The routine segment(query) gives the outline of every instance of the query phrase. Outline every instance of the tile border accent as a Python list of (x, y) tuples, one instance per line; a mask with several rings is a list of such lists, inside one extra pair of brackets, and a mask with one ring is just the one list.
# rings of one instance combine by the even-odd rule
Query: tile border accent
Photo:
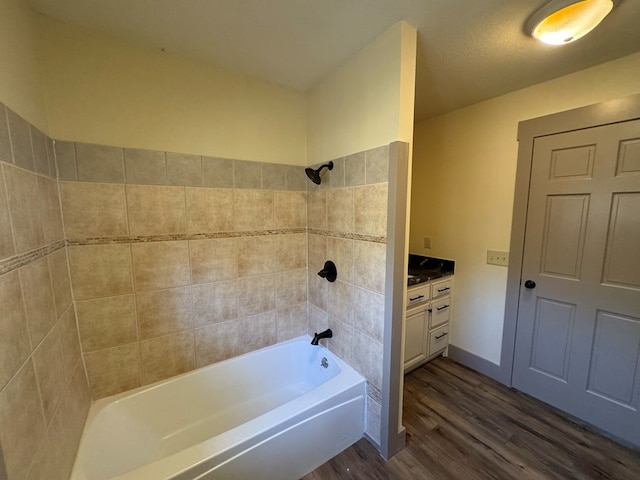
[(22, 253), (0, 260), (0, 275), (3, 275), (19, 268), (49, 255), (65, 247), (67, 243), (63, 240)]
[(273, 229), (258, 231), (220, 232), (208, 233), (186, 234), (162, 235), (138, 236), (106, 237), (80, 238), (76, 239), (68, 239), (66, 243), (70, 246), (103, 245), (113, 244), (144, 243), (174, 241), (213, 239), (265, 236), (269, 236), (285, 234), (297, 234), (306, 233), (307, 228), (291, 228), (289, 229)]
[(370, 242), (375, 243), (386, 244), (387, 240), (386, 236), (379, 236), (362, 234), (341, 232), (334, 232), (326, 230), (312, 229), (306, 229), (307, 233), (317, 235), (333, 237), (347, 239)]

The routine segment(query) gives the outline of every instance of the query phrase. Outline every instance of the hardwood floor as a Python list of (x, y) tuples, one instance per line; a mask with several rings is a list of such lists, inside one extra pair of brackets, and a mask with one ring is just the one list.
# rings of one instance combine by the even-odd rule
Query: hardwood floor
[(504, 386), (447, 358), (439, 358), (405, 376), (403, 423), (407, 429), (407, 447), (388, 462), (383, 460), (373, 446), (364, 439), (306, 476), (303, 480), (357, 479), (418, 479), (423, 480), (470, 479), (593, 479), (640, 480), (640, 451), (628, 449), (573, 422), (561, 412), (522, 393)]

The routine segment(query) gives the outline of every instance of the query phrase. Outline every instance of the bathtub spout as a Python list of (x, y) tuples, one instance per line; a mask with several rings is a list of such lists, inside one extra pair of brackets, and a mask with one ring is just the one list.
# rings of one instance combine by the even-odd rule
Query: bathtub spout
[(318, 345), (318, 341), (325, 338), (332, 338), (332, 333), (331, 329), (328, 329), (324, 331), (319, 333), (315, 333), (314, 336), (313, 340), (311, 341), (311, 345)]

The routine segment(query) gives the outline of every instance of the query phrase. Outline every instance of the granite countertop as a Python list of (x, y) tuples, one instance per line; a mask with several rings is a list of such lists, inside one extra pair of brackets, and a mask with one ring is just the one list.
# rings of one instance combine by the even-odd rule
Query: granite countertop
[(408, 278), (407, 285), (412, 286), (417, 284), (452, 275), (454, 274), (455, 264), (454, 260), (449, 260), (412, 254), (409, 254), (408, 267)]

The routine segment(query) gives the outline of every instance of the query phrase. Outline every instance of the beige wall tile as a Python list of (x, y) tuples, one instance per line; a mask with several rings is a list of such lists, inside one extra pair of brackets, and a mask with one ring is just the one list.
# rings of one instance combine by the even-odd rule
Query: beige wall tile
[(68, 309), (72, 302), (71, 285), (69, 275), (67, 259), (67, 251), (66, 247), (55, 252), (47, 257), (52, 283), (55, 307), (56, 311), (56, 318), (59, 318)]
[(4, 104), (0, 103), (0, 161), (8, 163), (13, 163), (12, 157), (10, 136), (8, 126), (6, 108)]
[(119, 147), (114, 147), (90, 144), (76, 143), (76, 157), (78, 173), (78, 177), (79, 181), (113, 183), (124, 183), (125, 179), (124, 172), (123, 148)]
[(365, 152), (359, 152), (345, 157), (345, 185), (347, 186), (364, 185), (366, 180), (365, 173)]
[(94, 400), (126, 391), (141, 385), (141, 371), (139, 343), (135, 343), (84, 354), (84, 359), (91, 391)]
[(0, 303), (2, 311), (0, 323), (0, 392), (6, 383), (16, 372), (20, 366), (31, 352), (27, 322), (19, 279), (17, 270), (0, 276)]
[(42, 340), (57, 320), (54, 303), (49, 270), (46, 258), (42, 258), (31, 263), (23, 267), (18, 270), (24, 299), (26, 315), (29, 329), (31, 342), (34, 347)]
[(353, 188), (343, 188), (330, 191), (327, 197), (327, 230), (334, 232), (341, 232), (350, 233), (354, 231), (354, 214), (353, 210), (354, 206), (353, 193)]
[(307, 269), (299, 269), (276, 274), (276, 307), (279, 309), (307, 302)]
[(58, 175), (57, 170), (55, 162), (54, 143), (53, 139), (47, 136), (46, 141), (46, 146), (48, 162), (49, 172), (49, 177), (58, 180)]
[(233, 190), (229, 189), (195, 188), (186, 187), (187, 216), (187, 229), (189, 234), (220, 232), (232, 232), (234, 227), (233, 216)]
[(37, 178), (35, 174), (4, 164), (3, 168), (5, 177), (11, 219), (16, 250), (18, 254), (44, 245), (44, 233), (42, 228), (40, 197), (38, 189)]
[(57, 140), (55, 143), (55, 158), (58, 174), (58, 179), (61, 181), (74, 181), (78, 179), (76, 156), (76, 147), (74, 142), (69, 142)]
[(354, 241), (354, 285), (362, 287), (380, 293), (384, 293), (386, 269), (386, 244), (358, 241)]
[(328, 284), (329, 282), (322, 278), (314, 271), (310, 269), (308, 272), (308, 299), (312, 304), (321, 309), (326, 310), (327, 306)]
[(348, 283), (353, 283), (353, 240), (334, 237), (327, 237), (326, 240), (327, 244), (326, 258), (333, 261), (335, 263), (339, 279)]
[(130, 184), (151, 185), (162, 185), (166, 184), (166, 169), (165, 152), (148, 150), (124, 148), (124, 155), (126, 183)]
[(75, 246), (69, 248), (68, 252), (72, 286), (75, 300), (82, 300), (94, 298), (132, 293), (133, 289), (132, 278), (131, 249), (128, 244)]
[(274, 208), (275, 228), (283, 229), (290, 228), (304, 228), (307, 224), (306, 217), (307, 211), (307, 196), (306, 192), (274, 191)]
[(133, 294), (116, 296), (76, 302), (78, 328), (83, 352), (88, 352), (135, 342), (138, 338), (136, 319), (136, 303)]
[(139, 333), (141, 340), (160, 336), (193, 328), (193, 320), (191, 286), (177, 288), (137, 294), (136, 299)]
[(327, 311), (329, 315), (335, 317), (342, 322), (351, 325), (353, 324), (353, 311), (354, 305), (353, 301), (354, 297), (353, 285), (337, 280), (334, 282), (327, 285)]
[(233, 319), (237, 317), (237, 283), (235, 279), (224, 281), (192, 286), (194, 321), (195, 327), (200, 327)]
[(364, 376), (366, 380), (378, 389), (382, 389), (382, 369), (383, 347), (382, 343), (378, 342), (354, 329), (353, 348), (353, 360), (351, 365), (360, 373)]
[(137, 292), (156, 290), (186, 285), (190, 284), (189, 262), (188, 241), (171, 241), (169, 242), (156, 242), (132, 244), (132, 252), (135, 287)]
[(386, 145), (368, 150), (365, 152), (366, 166), (366, 183), (368, 184), (379, 183), (388, 181), (389, 159), (389, 145)]
[(195, 284), (208, 283), (222, 280), (235, 279), (238, 275), (238, 245), (235, 238), (221, 238), (219, 239), (193, 240), (189, 242), (189, 249), (190, 257), (192, 282)]
[(270, 273), (275, 271), (276, 267), (277, 254), (278, 236), (260, 236), (242, 237), (237, 239), (238, 247), (238, 273), (239, 277)]
[(47, 152), (47, 138), (44, 133), (39, 130), (32, 125), (30, 125), (30, 131), (32, 150), (34, 161), (34, 166), (35, 172), (49, 176), (49, 166)]
[(65, 231), (68, 238), (77, 239), (96, 237), (107, 237), (128, 236), (128, 228), (125, 189), (124, 185), (76, 182), (62, 182), (60, 185), (62, 205), (64, 213), (64, 219)]
[(218, 188), (233, 188), (233, 165), (234, 161), (231, 159), (208, 157), (202, 157), (203, 181), (203, 186)]
[[(309, 330), (308, 332), (312, 337), (316, 332), (321, 332), (329, 328), (328, 317), (327, 312), (311, 304), (307, 304), (307, 310), (308, 326)], [(322, 340), (322, 343), (326, 345), (327, 340)]]
[(277, 262), (276, 269), (279, 271), (306, 268), (307, 264), (307, 235), (303, 233), (299, 234), (290, 234), (278, 235), (277, 252)]
[(259, 162), (255, 162), (239, 160), (234, 160), (234, 188), (251, 189), (258, 189), (262, 188), (262, 164)]
[(30, 134), (29, 123), (11, 110), (7, 108), (7, 116), (9, 127), (14, 163), (19, 166), (34, 172), (34, 163), (32, 151)]
[(58, 408), (51, 422), (47, 433), (35, 458), (27, 478), (29, 480), (65, 480), (69, 478), (89, 406), (90, 399), (83, 368), (77, 368), (72, 380), (64, 392)]
[(309, 191), (307, 195), (308, 202), (307, 205), (307, 226), (314, 229), (325, 230), (327, 229), (327, 192), (324, 190), (316, 190), (314, 191)]
[(237, 282), (238, 290), (238, 316), (243, 317), (275, 310), (276, 303), (275, 302), (275, 274), (239, 278)]
[[(354, 351), (353, 347), (354, 329), (352, 326), (337, 319), (336, 317), (329, 315), (328, 322), (333, 334), (332, 338), (327, 341), (330, 350), (347, 363), (353, 364), (354, 358), (353, 359)], [(377, 360), (381, 362), (381, 358)]]
[(320, 235), (308, 234), (308, 263), (310, 272), (316, 273), (322, 269), (327, 258), (327, 237)]
[(340, 158), (333, 161), (334, 165), (333, 169), (330, 174), (330, 180), (329, 185), (331, 189), (345, 187), (345, 163), (344, 158)]
[(197, 329), (195, 334), (196, 344), (196, 358), (197, 368), (271, 345), (276, 342), (277, 315), (275, 311), (220, 323)]
[(57, 181), (49, 178), (41, 177), (37, 179), (41, 205), (40, 207), (44, 239), (45, 244), (53, 243), (64, 239), (65, 235), (63, 229), (62, 215), (59, 198)]
[(186, 233), (186, 208), (184, 187), (168, 186), (127, 185), (126, 188), (129, 229), (131, 235), (157, 235), (180, 234)]
[(7, 193), (5, 188), (4, 175), (2, 165), (0, 165), (0, 234), (0, 259), (8, 257), (14, 254), (15, 252), (13, 240), (13, 230), (11, 226), (10, 213), (7, 198)]
[[(81, 359), (81, 352), (75, 312), (73, 308), (69, 308), (58, 322), (58, 331), (60, 338), (62, 349), (64, 368), (68, 379), (73, 375)], [(84, 375), (84, 368), (80, 367), (83, 372)]]
[(166, 152), (167, 183), (169, 185), (202, 186), (202, 166), (201, 157), (197, 155), (191, 155)]
[(278, 309), (277, 314), (277, 341), (282, 342), (302, 335), (306, 335), (308, 330), (307, 325), (306, 304), (300, 304), (292, 306)]
[(304, 171), (305, 167), (295, 166), (291, 165), (287, 165), (285, 174), (286, 180), (286, 189), (296, 191), (306, 191), (308, 179)]
[(57, 329), (53, 329), (49, 333), (38, 347), (33, 354), (34, 365), (41, 395), (42, 403), (46, 421), (50, 422), (64, 389), (66, 382), (66, 378), (59, 335)]
[(261, 163), (262, 171), (262, 189), (281, 190), (286, 189), (286, 175), (287, 167), (286, 165), (266, 163)]
[(168, 378), (191, 370), (195, 368), (195, 355), (194, 334), (192, 330), (178, 333), (140, 342), (140, 346), (142, 367), (142, 383), (147, 384)]
[(17, 479), (24, 478), (45, 434), (46, 428), (35, 373), (32, 363), (29, 359), (0, 394), (0, 442), (8, 479)]
[(387, 226), (387, 216), (388, 188), (385, 182), (380, 184), (370, 185), (354, 188), (354, 230), (356, 233), (373, 235), (386, 236)]
[(354, 327), (358, 330), (379, 342), (383, 342), (384, 319), (385, 297), (383, 295), (357, 287), (355, 287), (354, 296)]
[(234, 190), (234, 226), (236, 231), (245, 231), (262, 230), (274, 228), (273, 191), (247, 190)]

